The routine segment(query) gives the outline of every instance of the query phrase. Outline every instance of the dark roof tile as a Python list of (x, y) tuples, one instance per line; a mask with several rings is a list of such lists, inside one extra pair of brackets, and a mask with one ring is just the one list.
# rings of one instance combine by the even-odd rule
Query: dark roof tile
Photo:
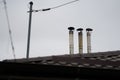
[(13, 62), (24, 63), (36, 64), (51, 65), (56, 65), (60, 66), (58, 65), (65, 66), (80, 67), (87, 67), (94, 68), (109, 69), (115, 69), (120, 70), (120, 51), (110, 51), (108, 52), (102, 52), (87, 54), (80, 54), (66, 55), (62, 55), (50, 56), (44, 57), (30, 58), (29, 60), (25, 59), (17, 59), (14, 61), (15, 60), (4, 60), (5, 63), (5, 61), (8, 62)]

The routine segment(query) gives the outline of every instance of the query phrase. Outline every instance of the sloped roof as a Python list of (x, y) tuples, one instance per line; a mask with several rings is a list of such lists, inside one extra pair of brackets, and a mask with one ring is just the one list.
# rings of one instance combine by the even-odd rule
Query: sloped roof
[(8, 60), (4, 60), (3, 62), (10, 62), (25, 63), (36, 64), (51, 65), (64, 66), (79, 67), (91, 68), (106, 69), (111, 69), (120, 70), (120, 51), (109, 51), (107, 52), (101, 52), (86, 54), (81, 54), (65, 55), (60, 55), (52, 56), (42, 57), (30, 58), (29, 60), (25, 59)]

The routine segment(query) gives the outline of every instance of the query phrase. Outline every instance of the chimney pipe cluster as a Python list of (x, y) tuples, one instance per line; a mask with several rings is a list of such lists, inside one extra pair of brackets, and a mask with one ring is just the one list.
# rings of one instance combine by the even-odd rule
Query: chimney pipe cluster
[[(69, 52), (70, 54), (74, 54), (74, 29), (76, 28), (72, 27), (68, 27), (69, 33)], [(83, 28), (79, 28), (77, 29), (78, 33), (78, 44), (79, 54), (83, 54)], [(86, 33), (87, 37), (87, 53), (91, 53), (91, 32), (94, 30), (90, 28), (87, 28), (86, 31), (87, 35)]]

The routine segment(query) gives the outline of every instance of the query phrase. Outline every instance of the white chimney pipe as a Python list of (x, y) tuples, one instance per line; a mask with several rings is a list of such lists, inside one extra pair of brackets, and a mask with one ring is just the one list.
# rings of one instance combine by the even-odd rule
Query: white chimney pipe
[(93, 29), (89, 28), (86, 29), (87, 35), (87, 53), (91, 53), (91, 31), (93, 31)]
[(69, 52), (70, 54), (74, 54), (74, 27), (70, 27), (68, 28), (69, 32)]
[(78, 28), (77, 31), (79, 31), (78, 34), (78, 40), (79, 50), (79, 54), (83, 54), (83, 32), (82, 34), (83, 28)]

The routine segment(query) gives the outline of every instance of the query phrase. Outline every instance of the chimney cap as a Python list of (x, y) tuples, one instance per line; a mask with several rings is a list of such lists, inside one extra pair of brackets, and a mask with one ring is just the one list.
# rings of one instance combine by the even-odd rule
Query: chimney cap
[(74, 30), (76, 28), (72, 27), (68, 27), (68, 30)]
[(77, 31), (83, 31), (83, 28), (78, 28)]
[(87, 28), (86, 31), (93, 31), (93, 29), (89, 28)]

